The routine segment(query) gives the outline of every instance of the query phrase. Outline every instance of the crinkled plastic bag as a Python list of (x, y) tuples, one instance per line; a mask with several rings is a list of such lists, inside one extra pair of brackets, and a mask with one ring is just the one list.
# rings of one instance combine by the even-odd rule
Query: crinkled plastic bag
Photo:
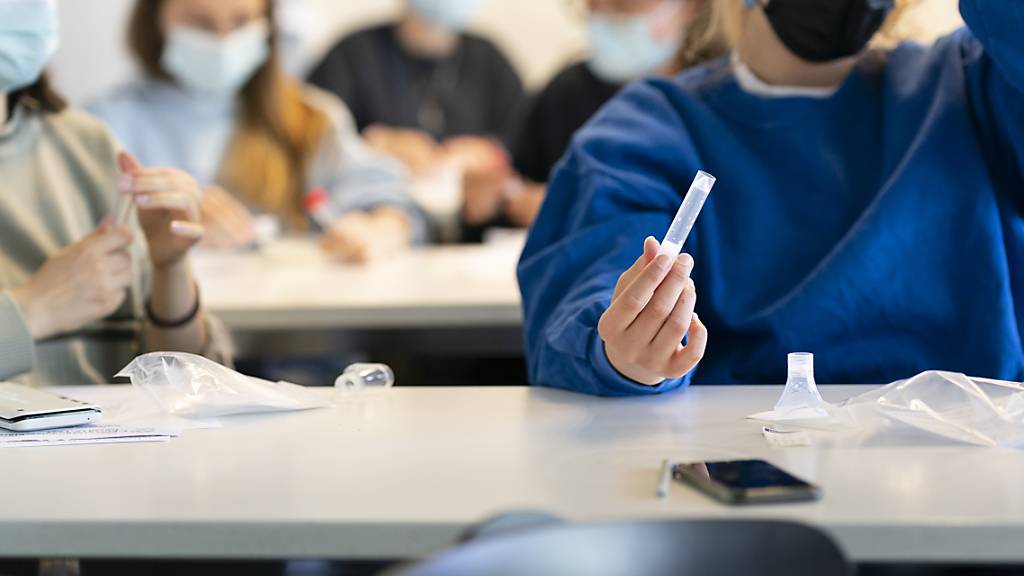
[(785, 420), (785, 427), (812, 430), (817, 437), (851, 440), (871, 438), (877, 443), (901, 428), (912, 428), (945, 438), (982, 446), (1024, 447), (1024, 388), (1021, 384), (969, 377), (959, 373), (928, 371), (904, 381), (899, 381), (846, 400), (837, 406), (818, 400), (813, 407), (823, 410), (820, 418), (784, 419), (775, 411), (752, 415), (753, 419), (776, 422)]
[(148, 394), (170, 414), (191, 418), (212, 418), (231, 415), (304, 410), (330, 405), (329, 395), (320, 394), (301, 386), (284, 382), (275, 383), (244, 375), (203, 357), (184, 353), (157, 352), (140, 356), (118, 373), (117, 377), (129, 377), (133, 386)]
[(908, 426), (947, 438), (977, 445), (1011, 447), (1024, 446), (1024, 386), (1014, 383), (968, 377), (958, 373), (929, 371), (850, 399), (840, 405), (861, 423), (870, 423), (872, 413)]

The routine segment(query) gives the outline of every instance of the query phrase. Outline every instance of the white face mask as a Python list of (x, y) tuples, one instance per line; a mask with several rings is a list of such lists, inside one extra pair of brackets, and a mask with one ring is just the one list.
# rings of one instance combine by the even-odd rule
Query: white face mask
[(432, 23), (453, 31), (464, 31), (479, 12), (484, 0), (410, 0), (410, 5), (415, 12)]
[(627, 17), (591, 16), (588, 24), (591, 48), (588, 66), (595, 75), (609, 83), (618, 84), (658, 72), (670, 64), (682, 45), (685, 35), (681, 25), (664, 38), (658, 38), (657, 27), (665, 25), (665, 20), (674, 20), (683, 6), (683, 0), (663, 0), (662, 5), (649, 13)]
[(56, 51), (58, 43), (57, 13), (54, 0), (0, 0), (0, 92), (8, 92), (33, 84), (40, 76), (46, 64)]
[(179, 26), (172, 29), (163, 52), (161, 62), (162, 68), (184, 86), (195, 91), (218, 95), (229, 95), (237, 93), (250, 79), (259, 67), (265, 63), (270, 53), (270, 30), (267, 20), (258, 20), (222, 38), (212, 33), (188, 27)]

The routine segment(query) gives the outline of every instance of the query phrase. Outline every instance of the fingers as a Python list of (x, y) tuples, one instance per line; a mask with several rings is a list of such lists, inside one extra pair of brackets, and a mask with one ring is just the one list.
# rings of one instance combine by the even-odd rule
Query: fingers
[(134, 194), (157, 192), (168, 192), (173, 191), (187, 193), (192, 196), (198, 198), (199, 192), (198, 186), (192, 177), (182, 172), (172, 169), (156, 168), (158, 169), (147, 169), (132, 175), (123, 176), (118, 186), (122, 191)]
[(220, 189), (211, 189), (204, 193), (202, 209), (204, 226), (206, 226), (208, 235), (212, 230), (217, 228), (232, 246), (241, 246), (255, 242), (256, 236), (252, 216), (244, 205), (236, 200), (229, 194)]
[[(696, 288), (691, 278), (695, 262), (687, 253), (674, 257), (657, 253), (661, 245), (653, 238), (647, 238), (644, 244), (644, 252), (629, 269), (620, 276), (611, 303), (598, 322), (598, 332), (605, 345), (605, 351), (609, 360), (621, 374), (639, 383), (653, 385), (667, 378), (675, 379), (685, 375), (694, 368), (704, 355), (707, 343), (707, 331), (694, 312), (697, 299)], [(688, 333), (689, 343), (684, 347), (681, 342)]]
[(167, 168), (147, 168), (131, 174), (124, 174), (119, 183), (119, 189), (134, 196), (153, 193), (179, 193), (191, 198), (198, 204), (199, 200), (199, 187), (195, 180), (189, 175), (179, 170)]
[(128, 266), (115, 270), (111, 269), (103, 279), (106, 283), (106, 292), (114, 297), (117, 301), (114, 307), (118, 307), (123, 299), (116, 297), (130, 287), (134, 279), (134, 271), (129, 261)]
[(326, 239), (322, 245), (324, 249), (334, 257), (346, 262), (365, 263), (371, 259), (371, 252), (369, 243), (361, 240), (349, 237), (336, 237), (330, 240)]
[(108, 268), (108, 272), (113, 275), (122, 275), (126, 273), (131, 277), (132, 271), (132, 262), (131, 255), (127, 252), (117, 252), (110, 255), (107, 262)]
[(168, 226), (173, 235), (193, 241), (197, 241), (202, 238), (204, 231), (203, 227), (195, 222), (199, 219), (199, 188), (194, 178), (180, 170), (169, 168), (144, 168), (131, 154), (124, 152), (119, 155), (118, 160), (119, 166), (124, 174), (119, 185), (120, 190), (131, 195), (136, 206), (143, 211), (162, 210), (187, 213), (188, 220), (178, 219), (172, 220)]
[(662, 324), (656, 336), (648, 347), (652, 356), (661, 359), (670, 358), (679, 347), (684, 337), (691, 327), (697, 299), (695, 286), (692, 279), (688, 278), (683, 290), (672, 311)]
[(134, 201), (137, 207), (141, 209), (150, 210), (160, 209), (169, 210), (189, 211), (194, 205), (193, 201), (188, 197), (180, 193), (168, 192), (154, 192), (134, 195)]
[(133, 243), (133, 235), (131, 229), (125, 226), (116, 227), (109, 223), (103, 223), (95, 230), (83, 241), (88, 248), (103, 254), (127, 249)]
[[(627, 330), (629, 340), (639, 345), (646, 347), (656, 338), (666, 322), (670, 320), (678, 304), (683, 301), (684, 291), (689, 305), (695, 302), (695, 289), (690, 278), (693, 262), (689, 257), (679, 256), (666, 277), (656, 289), (650, 300)], [(679, 341), (689, 325), (689, 316), (687, 315), (679, 335)]]
[(670, 361), (666, 375), (670, 378), (681, 378), (693, 370), (705, 355), (708, 341), (708, 331), (697, 315), (693, 313), (692, 322), (688, 334), (688, 344), (684, 347), (679, 346)]
[(175, 220), (170, 223), (170, 232), (176, 236), (187, 239), (197, 241), (203, 238), (204, 232), (203, 226), (197, 223), (193, 222), (179, 220)]
[(673, 259), (666, 255), (658, 255), (651, 263), (646, 265), (632, 282), (612, 301), (611, 305), (603, 316), (598, 328), (615, 333), (623, 332), (635, 321), (650, 301), (655, 291), (669, 273), (672, 268)]
[(632, 283), (644, 268), (652, 262), (657, 255), (660, 246), (657, 240), (652, 237), (647, 237), (644, 242), (643, 253), (634, 263), (634, 264), (621, 275), (616, 286), (615, 297), (623, 290)]
[(336, 223), (322, 239), (322, 247), (335, 257), (347, 262), (366, 263), (372, 258), (374, 238), (372, 217), (362, 212), (354, 212), (345, 216)]
[(120, 170), (123, 174), (134, 174), (142, 170), (143, 168), (142, 164), (131, 154), (127, 152), (121, 152), (118, 156), (118, 162)]
[(140, 212), (168, 211), (180, 213), (190, 220), (196, 221), (200, 220), (200, 210), (195, 197), (188, 193), (174, 192), (161, 192), (159, 193), (149, 193), (137, 194), (133, 196), (134, 203)]

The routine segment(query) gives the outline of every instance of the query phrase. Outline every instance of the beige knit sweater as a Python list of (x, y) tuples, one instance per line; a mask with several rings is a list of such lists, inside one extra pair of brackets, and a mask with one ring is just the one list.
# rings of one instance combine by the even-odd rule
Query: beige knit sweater
[[(114, 315), (74, 333), (35, 343), (8, 290), (24, 283), (51, 256), (90, 233), (112, 211), (119, 196), (117, 163), (118, 145), (102, 124), (84, 113), (69, 110), (58, 114), (45, 114), (19, 104), (6, 125), (0, 127), (0, 378), (36, 386), (110, 383), (114, 373), (140, 353), (150, 270), (142, 231), (136, 230), (137, 241), (132, 249), (136, 277), (125, 303)], [(211, 320), (209, 354), (222, 362), (225, 344), (221, 329)]]

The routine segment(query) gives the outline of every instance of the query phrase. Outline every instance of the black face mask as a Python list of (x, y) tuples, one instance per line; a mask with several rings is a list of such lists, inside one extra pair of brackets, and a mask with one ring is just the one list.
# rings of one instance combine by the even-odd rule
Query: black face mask
[(827, 62), (855, 55), (864, 49), (894, 8), (894, 0), (769, 0), (764, 6), (764, 12), (776, 33), (789, 50), (801, 58), (813, 62)]

